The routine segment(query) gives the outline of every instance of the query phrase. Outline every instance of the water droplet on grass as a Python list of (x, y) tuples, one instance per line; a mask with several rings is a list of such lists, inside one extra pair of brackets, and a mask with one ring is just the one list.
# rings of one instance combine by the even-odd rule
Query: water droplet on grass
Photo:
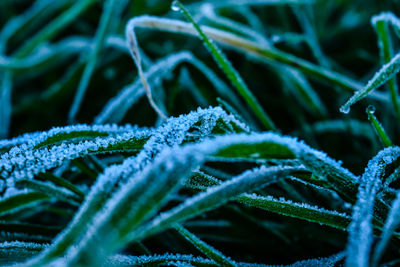
[(180, 9), (179, 5), (177, 1), (173, 1), (171, 5), (171, 10), (175, 11), (179, 11)]
[(348, 114), (350, 111), (350, 107), (346, 105), (345, 105), (340, 108), (340, 112), (345, 113), (343, 114)]
[(376, 110), (375, 106), (371, 105), (369, 105), (366, 110), (367, 113), (370, 114), (374, 114)]

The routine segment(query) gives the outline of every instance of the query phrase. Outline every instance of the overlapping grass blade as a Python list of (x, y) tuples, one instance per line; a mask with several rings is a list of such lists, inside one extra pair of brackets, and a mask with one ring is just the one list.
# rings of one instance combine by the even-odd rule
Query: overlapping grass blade
[(193, 26), (196, 30), (204, 44), (208, 48), (214, 59), (240, 94), (244, 99), (250, 107), (254, 113), (264, 126), (268, 130), (276, 130), (275, 126), (273, 122), (270, 117), (266, 114), (264, 110), (256, 98), (251, 92), (240, 75), (222, 52), (216, 45), (203, 31), (200, 27), (194, 20), (187, 9), (177, 0), (171, 5), (175, 5), (178, 9), (180, 9), (186, 18)]
[(390, 240), (390, 239), (400, 222), (400, 215), (399, 217), (400, 209), (400, 193), (398, 192), (396, 196), (396, 199), (393, 201), (392, 206), (388, 215), (379, 241), (376, 246), (374, 250), (373, 256), (371, 260), (371, 266), (378, 266), (379, 261), (383, 255), (384, 252)]
[(127, 158), (122, 164), (107, 168), (103, 174), (99, 176), (78, 212), (65, 232), (56, 239), (52, 247), (47, 250), (36, 258), (29, 262), (29, 266), (39, 266), (48, 263), (64, 254), (71, 244), (80, 240), (87, 231), (87, 221), (91, 220), (101, 213), (99, 213), (112, 195), (119, 188), (127, 188), (123, 186), (148, 165), (163, 149), (180, 144), (190, 135), (189, 130), (197, 128), (199, 132), (193, 141), (201, 139), (212, 134), (212, 132), (220, 126), (220, 118), (227, 125), (234, 124), (238, 129), (242, 128), (247, 129), (247, 127), (233, 117), (228, 115), (221, 108), (212, 108), (204, 110), (200, 109), (187, 115), (176, 118), (171, 118), (163, 125), (153, 132), (151, 138), (147, 141), (142, 150), (136, 157)]
[(75, 20), (74, 19), (92, 5), (96, 1), (92, 0), (84, 0), (75, 3), (74, 5), (64, 12), (58, 17), (32, 37), (24, 43), (22, 47), (18, 49), (14, 56), (18, 58), (22, 58), (27, 56), (37, 47), (44, 41), (48, 40), (55, 36), (58, 32), (66, 27)]
[[(198, 69), (213, 85), (220, 95), (229, 98), (236, 108), (240, 110), (241, 114), (247, 114), (246, 110), (240, 102), (240, 101), (227, 85), (209, 68), (191, 53), (187, 51), (183, 51), (178, 53), (168, 56), (160, 60), (151, 66), (144, 74), (148, 79), (150, 84), (153, 84), (154, 82), (167, 77), (179, 64), (187, 63)], [(123, 88), (118, 94), (118, 95), (110, 99), (99, 114), (95, 118), (95, 123), (100, 123), (111, 122), (116, 123), (120, 122), (128, 110), (139, 98), (145, 94), (145, 91), (140, 80), (136, 80), (135, 82)]]
[(88, 58), (88, 61), (86, 65), (81, 79), (74, 99), (70, 109), (68, 117), (70, 121), (74, 121), (75, 117), (79, 110), (86, 90), (89, 84), (92, 75), (104, 44), (107, 33), (108, 27), (111, 22), (114, 10), (116, 8), (117, 0), (105, 0), (103, 7), (103, 13), (101, 17), (98, 29), (96, 33), (95, 40), (95, 46)]
[[(256, 43), (221, 30), (216, 29), (211, 27), (203, 26), (202, 31), (213, 40), (226, 46), (245, 53), (263, 62), (267, 61), (277, 62), (286, 65), (294, 67), (305, 73), (330, 84), (339, 86), (345, 90), (350, 92), (362, 89), (362, 85), (356, 81), (348, 77), (333, 71), (325, 69), (293, 55), (274, 48), (262, 47)], [(196, 35), (196, 30), (192, 28), (192, 25), (178, 20), (168, 19), (152, 16), (137, 16), (131, 20), (129, 24), (133, 24), (137, 27), (149, 28), (171, 32), (192, 35)], [(382, 97), (375, 95), (374, 97), (378, 99), (382, 99)]]
[(195, 235), (182, 226), (178, 224), (174, 226), (175, 229), (199, 250), (204, 254), (217, 263), (223, 266), (236, 266), (236, 263), (234, 262), (229, 258), (222, 254), (222, 253), (206, 243), (200, 239)]
[(47, 195), (42, 193), (36, 192), (23, 192), (18, 193), (5, 197), (0, 200), (0, 216), (4, 216), (10, 214), (18, 212), (22, 210), (28, 209), (39, 204), (39, 203), (44, 202), (51, 200)]
[[(378, 45), (380, 52), (381, 62), (384, 64), (389, 62), (393, 57), (393, 45), (391, 37), (388, 26), (391, 17), (394, 17), (394, 15), (390, 13), (382, 13), (382, 14), (372, 17), (371, 22), (376, 31), (378, 38)], [(390, 91), (392, 103), (393, 103), (393, 107), (396, 113), (398, 118), (400, 119), (400, 107), (398, 91), (398, 85), (396, 80), (397, 79), (393, 78), (388, 81), (388, 86)], [(398, 18), (392, 18), (394, 19), (398, 21)]]
[[(353, 209), (353, 217), (348, 229), (349, 235), (346, 254), (346, 266), (365, 266), (369, 263), (371, 246), (372, 244), (372, 226), (371, 222), (373, 217), (373, 210), (376, 194), (383, 184), (381, 180), (385, 171), (385, 167), (395, 161), (400, 155), (400, 147), (389, 147), (379, 152), (374, 158), (369, 161), (368, 166), (360, 180), (360, 184), (357, 196), (357, 202)], [(364, 242), (360, 242), (361, 239)]]
[[(255, 207), (283, 215), (301, 219), (326, 225), (340, 229), (345, 231), (351, 219), (347, 214), (340, 212), (325, 209), (310, 205), (306, 203), (298, 203), (286, 200), (282, 198), (278, 199), (271, 196), (265, 196), (254, 194), (243, 194), (238, 197), (235, 200), (248, 206)], [(219, 180), (211, 176), (201, 173), (197, 173), (195, 176), (191, 177), (189, 185), (193, 189), (202, 191), (207, 189), (207, 188), (221, 184)]]

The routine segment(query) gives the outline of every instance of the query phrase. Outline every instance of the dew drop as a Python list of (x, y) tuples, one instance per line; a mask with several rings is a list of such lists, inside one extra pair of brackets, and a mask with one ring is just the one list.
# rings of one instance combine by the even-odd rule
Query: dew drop
[(369, 105), (366, 110), (367, 113), (374, 114), (376, 109), (375, 106), (371, 105)]
[(345, 113), (343, 114), (348, 114), (350, 111), (350, 106), (346, 105), (344, 105), (340, 108), (340, 112)]
[(178, 2), (175, 0), (174, 0), (171, 5), (171, 10), (175, 11), (179, 11), (180, 9)]

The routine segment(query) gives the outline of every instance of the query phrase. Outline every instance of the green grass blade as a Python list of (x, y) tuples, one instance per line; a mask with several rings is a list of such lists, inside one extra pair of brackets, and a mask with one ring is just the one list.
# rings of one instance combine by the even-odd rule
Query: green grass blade
[(393, 201), (392, 206), (386, 220), (380, 239), (377, 244), (374, 251), (371, 262), (371, 266), (376, 267), (374, 266), (378, 266), (379, 261), (383, 255), (384, 252), (389, 242), (391, 237), (395, 231), (400, 222), (400, 193), (398, 192), (397, 191), (396, 197), (397, 198)]
[(82, 197), (81, 197), (70, 191), (60, 187), (54, 185), (49, 183), (32, 180), (25, 179), (21, 179), (15, 182), (15, 184), (17, 188), (22, 188), (20, 189), (27, 188), (32, 189), (33, 191), (42, 193), (50, 197), (61, 200), (65, 201), (75, 206), (79, 206), (81, 201), (82, 201)]
[(374, 90), (390, 80), (400, 71), (400, 54), (396, 54), (389, 62), (382, 66), (380, 70), (374, 74), (374, 75), (364, 88), (355, 92), (353, 96), (343, 105), (340, 107), (340, 111), (346, 114), (350, 112), (350, 106), (354, 104), (364, 98)]
[[(370, 255), (373, 239), (373, 233), (372, 220), (375, 214), (379, 212), (380, 207), (377, 206), (375, 199), (378, 192), (382, 186), (382, 179), (385, 174), (385, 170), (388, 166), (396, 161), (400, 156), (400, 147), (389, 147), (382, 150), (368, 162), (368, 166), (360, 179), (360, 183), (357, 195), (357, 201), (353, 208), (352, 220), (348, 229), (349, 233), (347, 247), (346, 251), (347, 255), (346, 262), (345, 261), (346, 266), (365, 266), (369, 264)], [(359, 241), (363, 239), (363, 243)]]
[(86, 140), (90, 138), (101, 137), (106, 137), (110, 135), (109, 133), (105, 131), (86, 130), (83, 130), (79, 131), (69, 131), (57, 133), (48, 137), (48, 138), (34, 146), (34, 149), (38, 149), (44, 147), (52, 145), (64, 143), (73, 141), (74, 139), (85, 138)]
[(367, 107), (366, 112), (368, 116), (368, 120), (370, 121), (373, 128), (378, 137), (384, 146), (384, 147), (388, 147), (393, 146), (393, 145), (385, 130), (374, 114), (375, 112), (375, 107), (371, 105)]
[[(255, 190), (261, 186), (274, 182), (278, 179), (282, 178), (296, 170), (295, 168), (269, 167), (271, 168), (261, 168), (246, 172), (230, 180), (219, 185), (211, 188), (206, 191), (186, 200), (185, 202), (175, 208), (160, 215), (142, 227), (130, 233), (131, 234), (123, 239), (127, 240), (139, 240), (167, 229), (178, 223), (215, 208), (221, 205), (243, 193)], [(268, 180), (264, 179), (268, 176)]]
[(208, 48), (214, 59), (218, 64), (235, 87), (239, 93), (245, 100), (266, 129), (271, 130), (276, 130), (274, 123), (266, 113), (255, 97), (248, 88), (244, 81), (239, 74), (219, 48), (216, 45), (203, 31), (200, 27), (194, 20), (187, 9), (178, 1), (175, 1), (171, 4), (182, 11), (187, 20), (191, 23), (198, 33), (205, 46)]
[(42, 193), (36, 192), (30, 192), (26, 193), (22, 193), (16, 194), (6, 198), (1, 199), (0, 202), (0, 216), (3, 216), (17, 212), (18, 212), (24, 209), (28, 209), (42, 202), (49, 201), (50, 199), (47, 195)]
[[(306, 203), (298, 203), (282, 199), (277, 199), (271, 196), (263, 196), (255, 194), (242, 194), (234, 200), (249, 206), (258, 208), (283, 215), (325, 225), (343, 230), (345, 231), (351, 220), (351, 217), (344, 213), (325, 209), (310, 205)], [(190, 188), (203, 191), (212, 186), (220, 185), (221, 181), (211, 176), (200, 173), (196, 173), (190, 180), (188, 184)]]
[(339, 212), (325, 209), (314, 206), (304, 203), (298, 203), (282, 199), (276, 199), (272, 197), (261, 196), (254, 194), (244, 194), (236, 199), (244, 204), (280, 214), (320, 224), (325, 225), (343, 230), (346, 230), (348, 226), (351, 221), (351, 217), (344, 213)]
[(80, 108), (84, 96), (99, 57), (104, 44), (109, 24), (112, 19), (113, 12), (116, 7), (118, 1), (114, 0), (105, 0), (103, 7), (103, 13), (100, 19), (99, 26), (96, 33), (95, 40), (95, 45), (88, 58), (88, 61), (85, 67), (82, 77), (78, 86), (77, 91), (70, 109), (68, 116), (69, 121), (74, 121), (77, 114)]
[[(385, 20), (386, 16), (385, 13), (380, 15), (372, 17), (371, 22), (375, 29), (378, 36), (378, 45), (380, 50), (381, 58), (382, 63), (389, 63), (393, 56), (393, 46), (388, 26), (388, 21)], [(398, 85), (396, 80), (397, 79), (393, 78), (388, 81), (388, 86), (390, 91), (392, 103), (398, 119), (400, 119), (400, 105), (398, 91)]]
[[(352, 92), (356, 90), (360, 90), (364, 87), (359, 82), (337, 72), (321, 67), (310, 62), (275, 48), (269, 47), (263, 47), (256, 43), (221, 30), (205, 26), (201, 28), (210, 38), (226, 46), (242, 52), (251, 56), (255, 59), (264, 63), (267, 62), (276, 62), (293, 67), (328, 84), (338, 86), (342, 88), (346, 91)], [(192, 24), (183, 22), (178, 20), (167, 19), (151, 16), (140, 16), (132, 19), (137, 27), (150, 28), (171, 32), (192, 35), (196, 36), (197, 31), (193, 28)], [(381, 97), (376, 95), (376, 99), (381, 99)]]
[(83, 0), (77, 2), (70, 8), (48, 24), (40, 31), (28, 40), (24, 44), (21, 48), (20, 47), (14, 55), (18, 58), (22, 58), (27, 56), (37, 47), (43, 42), (49, 40), (54, 36), (60, 31), (66, 27), (75, 20), (77, 16), (78, 16), (91, 6), (97, 0)]
[(49, 172), (45, 172), (47, 173), (41, 173), (36, 176), (46, 181), (49, 181), (56, 185), (64, 188), (74, 193), (79, 199), (83, 200), (83, 199), (85, 196), (85, 194), (76, 186), (70, 182)]
[(200, 239), (195, 235), (189, 231), (185, 228), (178, 224), (174, 226), (174, 227), (183, 237), (191, 243), (199, 250), (208, 257), (216, 262), (222, 266), (237, 266), (237, 264), (217, 250)]

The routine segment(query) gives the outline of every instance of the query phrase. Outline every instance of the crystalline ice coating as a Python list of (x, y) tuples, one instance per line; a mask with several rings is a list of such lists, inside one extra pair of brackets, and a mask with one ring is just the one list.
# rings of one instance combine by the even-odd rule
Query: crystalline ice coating
[[(124, 190), (129, 182), (133, 185), (138, 182), (137, 177), (141, 177), (137, 173), (142, 171), (149, 164), (154, 160), (154, 158), (168, 147), (175, 147), (183, 142), (191, 127), (197, 126), (203, 129), (197, 137), (200, 140), (212, 134), (213, 129), (216, 127), (216, 122), (220, 119), (228, 125), (233, 122), (240, 128), (248, 131), (247, 126), (237, 120), (233, 116), (226, 114), (220, 107), (215, 108), (201, 109), (194, 111), (187, 115), (182, 115), (177, 118), (170, 118), (161, 126), (151, 132), (151, 136), (144, 146), (141, 152), (136, 156), (125, 159), (122, 164), (111, 166), (105, 169), (104, 173), (98, 177), (97, 181), (92, 187), (90, 193), (86, 196), (85, 200), (72, 222), (69, 231), (55, 240), (54, 249), (57, 249), (58, 244), (62, 244), (64, 236), (72, 237), (75, 232), (82, 233), (86, 232), (86, 226), (79, 223), (93, 217), (98, 211), (92, 208), (100, 203), (105, 203), (112, 194), (119, 189)], [(104, 209), (109, 211), (111, 206), (119, 202), (110, 200)], [(182, 155), (178, 160), (185, 162), (190, 161), (191, 157), (186, 157), (189, 155)], [(169, 168), (172, 166), (170, 161), (166, 160), (162, 166)], [(167, 159), (173, 159), (174, 157), (168, 155)], [(95, 216), (96, 220), (104, 218)], [(162, 174), (158, 179), (162, 179)], [(48, 253), (52, 253), (50, 248)], [(158, 184), (154, 183), (155, 187)], [(103, 213), (99, 212), (99, 215)]]
[(346, 266), (365, 266), (368, 264), (372, 242), (372, 227), (371, 222), (373, 215), (373, 210), (376, 194), (382, 185), (381, 179), (385, 172), (385, 167), (395, 161), (400, 155), (400, 147), (389, 147), (379, 152), (374, 158), (370, 160), (366, 169), (360, 180), (360, 184), (357, 197), (357, 202), (354, 207), (353, 212), (352, 221), (348, 229), (349, 235), (346, 253), (347, 253)]
[(344, 257), (346, 253), (341, 252), (341, 253), (336, 254), (326, 258), (322, 258), (306, 260), (299, 261), (293, 264), (286, 266), (289, 267), (333, 267), (337, 265), (337, 262), (341, 261)]
[[(7, 152), (0, 156), (0, 167), (3, 177), (18, 178), (31, 178), (36, 174), (61, 165), (64, 160), (73, 159), (91, 152), (94, 152), (100, 149), (105, 149), (121, 142), (128, 141), (134, 138), (144, 138), (150, 135), (151, 131), (147, 129), (141, 129), (135, 126), (130, 125), (118, 127), (114, 125), (106, 125), (102, 126), (98, 125), (93, 126), (84, 125), (68, 126), (61, 128), (54, 128), (47, 132), (29, 134), (7, 141), (3, 141), (4, 145), (23, 143), (13, 147)], [(84, 132), (91, 131), (107, 134), (107, 136), (101, 137), (96, 137), (92, 139), (75, 143), (56, 143), (49, 147), (42, 147), (36, 148), (36, 146), (52, 138), (63, 134)]]

